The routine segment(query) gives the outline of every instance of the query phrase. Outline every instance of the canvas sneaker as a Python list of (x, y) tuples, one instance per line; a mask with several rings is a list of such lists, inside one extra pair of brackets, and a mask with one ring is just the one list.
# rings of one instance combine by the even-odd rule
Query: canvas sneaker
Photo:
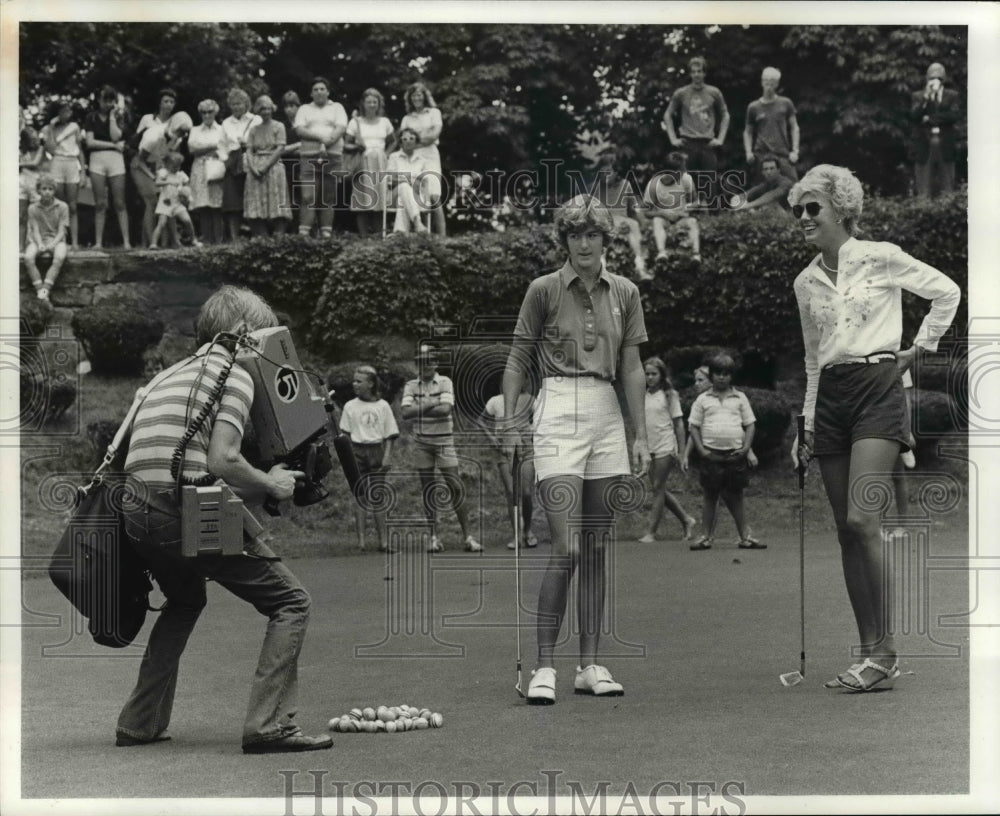
[(556, 669), (546, 667), (533, 670), (526, 697), (528, 703), (535, 705), (550, 705), (555, 703), (555, 691)]
[(605, 667), (596, 664), (592, 664), (584, 668), (578, 667), (574, 684), (574, 694), (588, 694), (596, 696), (624, 696), (623, 686), (619, 683), (614, 681), (610, 673)]

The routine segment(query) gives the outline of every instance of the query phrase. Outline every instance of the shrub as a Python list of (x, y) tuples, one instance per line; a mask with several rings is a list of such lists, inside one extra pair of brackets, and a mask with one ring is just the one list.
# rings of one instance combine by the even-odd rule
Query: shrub
[(33, 293), (20, 293), (20, 336), (22, 340), (43, 337), (46, 329), (51, 322), (54, 315), (54, 309), (50, 302), (39, 298)]
[[(360, 366), (372, 364), (360, 361), (355, 361), (338, 364), (330, 368), (326, 377), (327, 388), (335, 390), (334, 402), (341, 407), (356, 396), (352, 383), (354, 371)], [(406, 381), (416, 376), (415, 368), (391, 363), (388, 367), (375, 366), (381, 393), (381, 398), (392, 404), (400, 394)]]
[[(735, 346), (745, 353), (753, 351), (768, 359), (787, 353), (802, 353), (801, 331), (792, 286), (795, 276), (814, 258), (815, 250), (804, 242), (791, 217), (783, 212), (736, 212), (701, 218), (703, 260), (700, 265), (682, 257), (657, 264), (657, 279), (643, 288), (647, 330), (652, 348), (666, 348), (689, 345), (695, 337), (701, 344)], [(967, 203), (965, 194), (958, 193), (929, 202), (913, 199), (868, 199), (861, 222), (863, 239), (893, 242), (910, 254), (948, 274), (967, 293)], [(904, 343), (914, 336), (928, 305), (921, 299), (904, 292)], [(967, 303), (964, 297), (954, 324), (959, 338), (965, 335), (968, 318)]]
[(71, 323), (74, 334), (80, 341), (91, 364), (92, 371), (99, 374), (129, 376), (142, 374), (145, 366), (144, 354), (148, 348), (159, 342), (164, 332), (164, 324), (146, 301), (135, 297), (120, 296), (109, 298), (74, 313)]

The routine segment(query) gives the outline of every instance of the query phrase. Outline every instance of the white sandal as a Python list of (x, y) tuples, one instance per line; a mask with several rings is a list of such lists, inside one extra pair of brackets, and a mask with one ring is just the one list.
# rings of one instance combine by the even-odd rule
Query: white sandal
[[(847, 670), (846, 674), (854, 678), (857, 682), (856, 686), (843, 681), (842, 676), (838, 676), (838, 683), (843, 687), (853, 692), (866, 692), (874, 690), (878, 687), (884, 689), (891, 689), (901, 673), (898, 667), (898, 662), (888, 669), (874, 662), (869, 658), (865, 658), (861, 664)], [(864, 670), (869, 668), (873, 669), (882, 674), (882, 676), (869, 683), (865, 682), (861, 675)]]

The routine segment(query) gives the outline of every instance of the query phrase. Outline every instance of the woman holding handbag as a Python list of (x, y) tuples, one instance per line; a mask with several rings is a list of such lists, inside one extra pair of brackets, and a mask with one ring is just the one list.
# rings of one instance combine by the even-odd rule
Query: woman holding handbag
[(190, 176), (191, 199), (190, 208), (202, 241), (207, 244), (217, 244), (223, 241), (223, 226), (222, 207), (225, 164), (219, 156), (219, 147), (223, 137), (222, 126), (215, 120), (220, 106), (212, 99), (205, 99), (199, 103), (197, 111), (201, 117), (201, 124), (193, 127), (188, 137), (188, 151), (193, 158)]
[(223, 181), (223, 192), (222, 209), (226, 232), (229, 242), (238, 243), (243, 219), (246, 169), (245, 164), (245, 150), (250, 129), (262, 120), (250, 112), (251, 101), (249, 95), (241, 89), (235, 88), (230, 91), (227, 97), (227, 102), (231, 115), (221, 122), (223, 137), (220, 147), (220, 154), (226, 164), (226, 172)]

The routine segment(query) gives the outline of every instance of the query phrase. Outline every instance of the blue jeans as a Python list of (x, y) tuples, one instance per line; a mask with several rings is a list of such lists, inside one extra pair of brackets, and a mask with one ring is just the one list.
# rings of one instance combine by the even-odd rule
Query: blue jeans
[[(293, 721), (297, 704), (297, 663), (307, 626), (311, 597), (285, 565), (248, 556), (202, 556), (190, 559), (180, 556), (181, 525), (179, 511), (173, 508), (170, 498), (155, 496), (154, 506), (146, 504), (125, 513), (125, 527), (130, 540), (147, 564), (167, 601), (152, 629), (133, 692), (118, 717), (117, 732), (149, 741), (167, 728), (171, 716), (180, 658), (206, 601), (205, 579), (213, 580), (252, 605), (269, 619), (252, 685), (243, 735), (243, 744), (278, 739), (299, 730)], [(246, 540), (246, 552), (272, 558), (272, 551), (257, 540)]]

